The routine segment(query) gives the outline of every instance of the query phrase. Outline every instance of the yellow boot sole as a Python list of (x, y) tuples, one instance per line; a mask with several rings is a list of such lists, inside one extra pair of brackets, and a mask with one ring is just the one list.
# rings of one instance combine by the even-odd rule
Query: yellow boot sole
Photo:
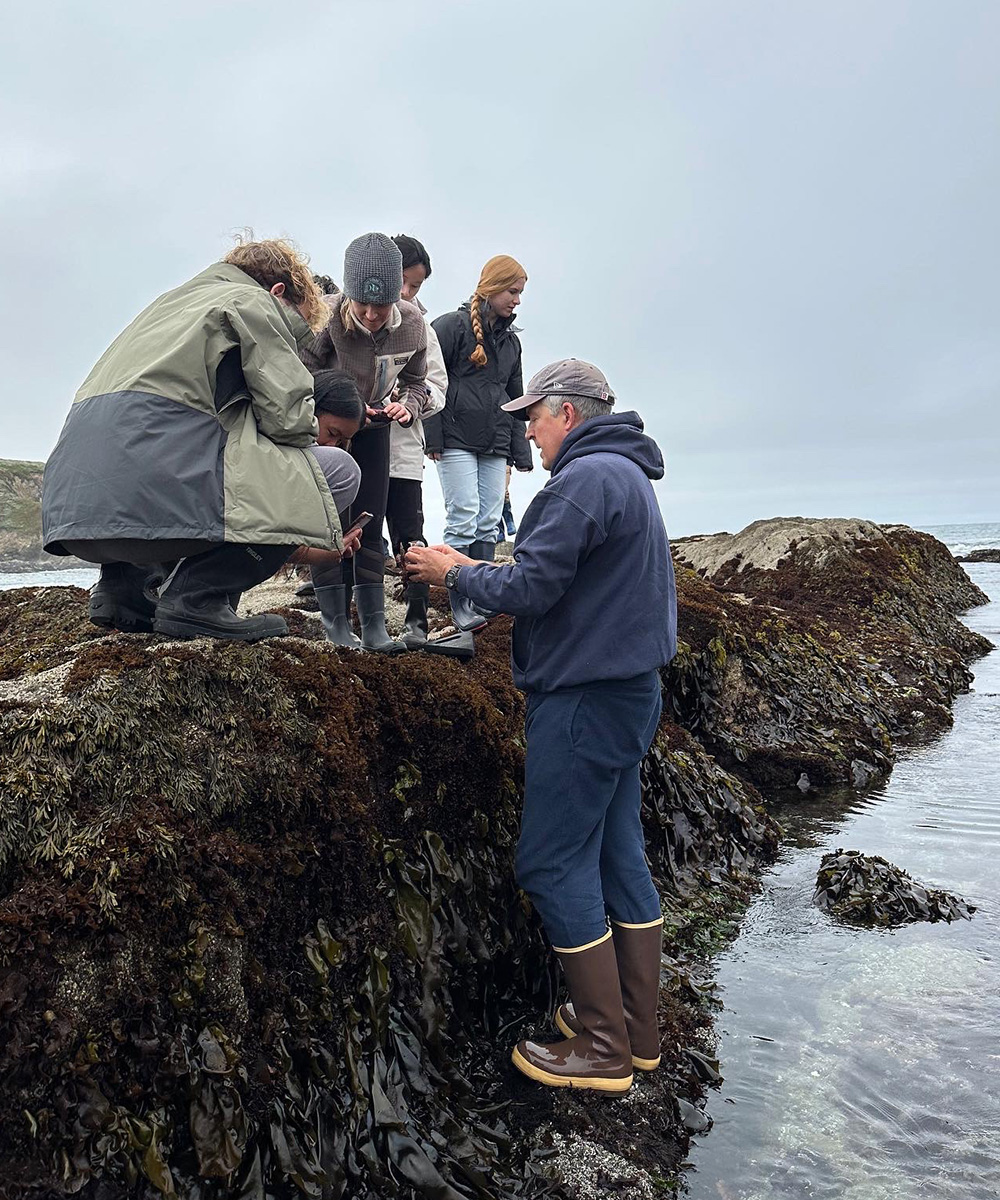
[[(645, 1059), (632, 1055), (632, 1064), (634, 1068), (646, 1072), (654, 1071), (660, 1064), (662, 1056), (658, 1056), (654, 1059)], [(572, 1038), (578, 1035), (561, 1016), (561, 1004), (556, 1010), (554, 1021), (558, 1029), (568, 1038)]]
[(572, 1087), (620, 1094), (629, 1090), (633, 1082), (633, 1075), (619, 1079), (609, 1079), (590, 1077), (562, 1076), (553, 1074), (535, 1066), (522, 1056), (515, 1045), (512, 1055), (512, 1061), (516, 1068), (528, 1077), (542, 1084), (553, 1087)]

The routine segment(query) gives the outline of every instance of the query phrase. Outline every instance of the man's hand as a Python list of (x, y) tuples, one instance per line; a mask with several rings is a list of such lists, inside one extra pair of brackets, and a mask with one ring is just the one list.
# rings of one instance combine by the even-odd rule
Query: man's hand
[(426, 547), (413, 544), (406, 553), (405, 562), (408, 578), (416, 582), (421, 582), (443, 586), (445, 575), (452, 565), (472, 565), (476, 561), (445, 545)]
[(442, 459), (442, 451), (426, 451), (426, 455), (431, 461), (438, 462)]
[(353, 526), (343, 534), (342, 541), (343, 548), (342, 553), (343, 558), (351, 558), (360, 547), (362, 535), (362, 529), (357, 526)]

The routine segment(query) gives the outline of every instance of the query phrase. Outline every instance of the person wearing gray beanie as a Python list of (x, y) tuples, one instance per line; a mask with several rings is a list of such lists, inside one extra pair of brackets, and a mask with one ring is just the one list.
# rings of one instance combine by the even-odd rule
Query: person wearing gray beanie
[(381, 233), (371, 232), (354, 239), (346, 249), (344, 263), (343, 292), (350, 299), (362, 305), (384, 306), (397, 303), (400, 299), (402, 286), (402, 253), (391, 238)]
[[(345, 252), (342, 290), (331, 289), (324, 297), (331, 311), (330, 319), (311, 344), (299, 353), (311, 372), (332, 369), (346, 371), (353, 379), (367, 410), (367, 423), (351, 441), (350, 453), (361, 469), (361, 487), (349, 513), (343, 515), (348, 529), (362, 510), (374, 515), (363, 530), (360, 548), (353, 558), (333, 567), (312, 570), (315, 597), (319, 605), (328, 639), (336, 644), (387, 654), (403, 653), (409, 645), (388, 636), (384, 614), (384, 556), (381, 539), (389, 488), (390, 424), (409, 426), (420, 416), (427, 400), (427, 332), (421, 310), (401, 298), (403, 256), (390, 237), (374, 231), (353, 240)], [(358, 643), (348, 620), (351, 584), (363, 635)]]

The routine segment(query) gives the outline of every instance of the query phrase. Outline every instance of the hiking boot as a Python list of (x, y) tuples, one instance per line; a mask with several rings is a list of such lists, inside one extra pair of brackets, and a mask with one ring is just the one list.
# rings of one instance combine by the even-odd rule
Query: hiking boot
[[(644, 1071), (653, 1071), (660, 1064), (660, 1041), (657, 1023), (662, 941), (662, 918), (652, 924), (630, 925), (612, 921), (611, 925), (627, 1031), (629, 1037), (633, 1068)], [(558, 1006), (555, 1016), (555, 1024), (569, 1039), (583, 1033), (583, 1027), (576, 1015), (574, 1006), (571, 1002)]]
[(627, 1092), (633, 1081), (633, 1070), (616, 964), (614, 943), (610, 932), (596, 944), (574, 950), (556, 950), (566, 978), (581, 1032), (557, 1043), (545, 1045), (528, 1040), (518, 1043), (512, 1053), (512, 1062), (523, 1074), (547, 1086), (583, 1088), (615, 1093)]

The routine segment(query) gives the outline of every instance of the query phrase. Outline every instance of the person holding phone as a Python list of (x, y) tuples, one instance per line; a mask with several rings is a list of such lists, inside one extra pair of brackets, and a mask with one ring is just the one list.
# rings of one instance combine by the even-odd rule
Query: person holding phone
[[(345, 251), (343, 288), (325, 295), (332, 315), (312, 344), (301, 352), (302, 361), (314, 373), (335, 367), (350, 374), (367, 409), (365, 426), (351, 439), (350, 453), (362, 470), (361, 488), (346, 519), (351, 525), (361, 510), (375, 514), (362, 530), (360, 548), (354, 556), (318, 580), (313, 570), (313, 583), (328, 639), (340, 645), (388, 654), (406, 652), (405, 644), (388, 636), (384, 612), (384, 557), (381, 540), (389, 487), (390, 423), (410, 426), (420, 413), (426, 397), (426, 331), (420, 311), (402, 299), (402, 253), (388, 235), (372, 232), (353, 240)], [(349, 589), (351, 584), (362, 631), (360, 641), (354, 633), (349, 618)]]

